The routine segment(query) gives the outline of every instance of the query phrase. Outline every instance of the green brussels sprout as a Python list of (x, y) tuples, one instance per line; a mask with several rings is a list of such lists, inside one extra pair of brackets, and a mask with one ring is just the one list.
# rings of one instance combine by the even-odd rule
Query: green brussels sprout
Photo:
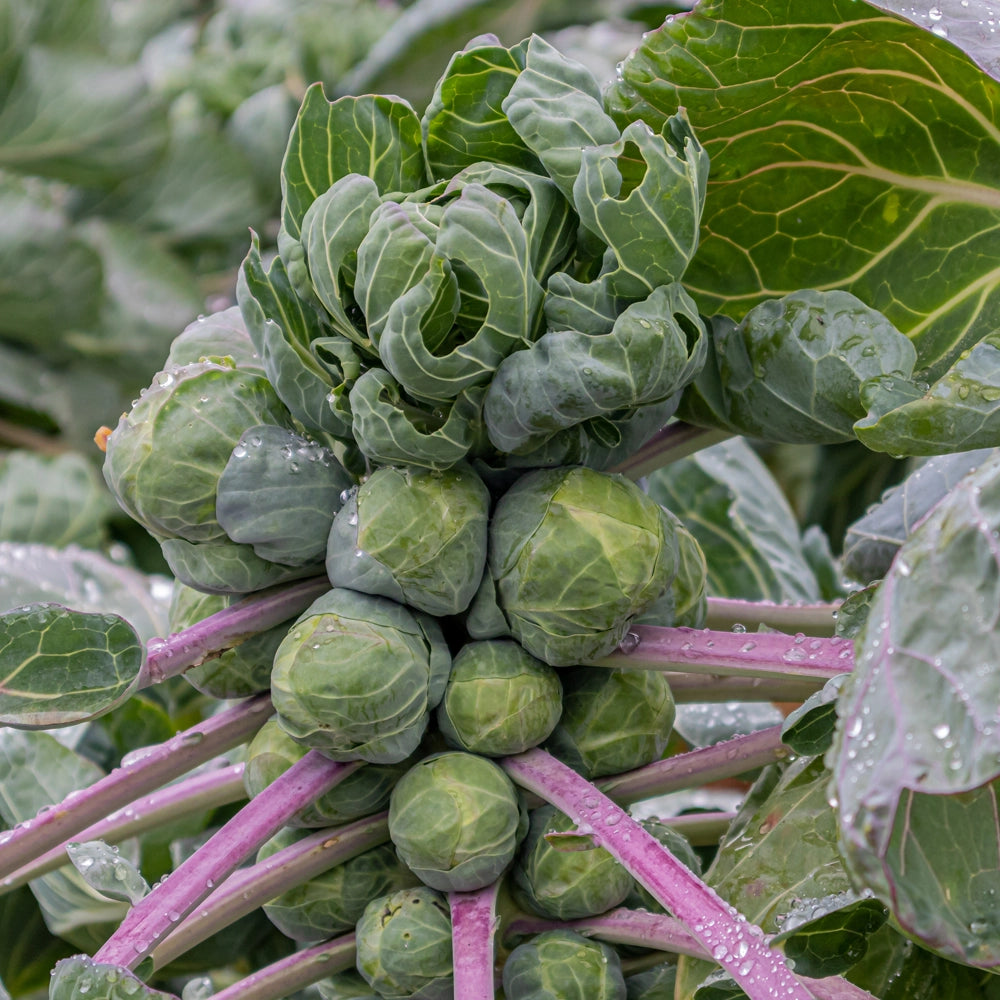
[(635, 623), (677, 627), (703, 628), (707, 617), (707, 563), (700, 545), (694, 536), (674, 514), (666, 512), (673, 522), (678, 551), (678, 562), (677, 571), (670, 586), (646, 611), (635, 619)]
[(455, 656), (444, 696), (437, 710), (438, 726), (450, 746), (482, 755), (500, 757), (519, 753), (540, 744), (551, 732), (559, 718), (562, 708), (562, 687), (556, 670), (537, 659), (512, 640), (488, 640), (466, 644)]
[(525, 830), (518, 795), (512, 783), (500, 767), (484, 757), (451, 750), (424, 759), (411, 768), (398, 782), (391, 795), (388, 820), (390, 837), (403, 861), (429, 886), (444, 891), (470, 891), (484, 887), (495, 881), (511, 862)]
[(370, 902), (356, 925), (357, 951), (357, 969), (379, 996), (390, 999), (418, 996), (423, 1000), (453, 1000), (453, 967), (450, 911), (445, 896), (427, 886), (420, 886), (377, 898)]
[(537, 470), (522, 477), (500, 498), (490, 525), (489, 569), (496, 585), (498, 600), (514, 635), (528, 651), (554, 667), (595, 660), (613, 651), (626, 634), (629, 624), (667, 589), (676, 570), (677, 554), (673, 525), (661, 508), (628, 479), (582, 467)]
[(343, 972), (334, 974), (323, 979), (314, 984), (317, 991), (324, 1000), (379, 1000), (379, 995), (375, 993), (361, 975), (354, 969), (350, 969)]
[[(395, 764), (366, 764), (349, 775), (328, 792), (317, 798), (288, 824), (298, 827), (316, 828), (343, 824), (372, 814), (386, 807), (392, 790), (398, 780), (413, 763), (408, 759)], [(256, 796), (308, 752), (308, 748), (291, 737), (273, 715), (258, 731), (248, 746), (243, 777), (247, 793), (251, 798)]]
[[(249, 638), (233, 648), (185, 671), (183, 677), (203, 694), (222, 699), (241, 698), (268, 690), (273, 657), (294, 619), (285, 622)], [(169, 627), (171, 632), (178, 632), (224, 609), (239, 599), (241, 595), (222, 596), (202, 593), (180, 583), (175, 583), (169, 610)]]
[[(319, 941), (353, 929), (368, 903), (374, 898), (418, 885), (420, 881), (398, 858), (392, 844), (384, 843), (368, 850), (284, 892), (264, 905), (263, 909), (269, 920), (287, 937), (300, 942)], [(308, 835), (308, 831), (284, 829), (268, 840), (258, 851), (256, 862), (261, 862)]]
[(563, 696), (561, 717), (545, 744), (546, 749), (584, 776), (590, 778), (621, 772), (642, 766), (660, 758), (665, 750), (674, 722), (676, 710), (669, 684), (664, 674), (654, 671), (624, 670), (595, 667), (578, 667), (562, 672)]
[(543, 916), (561, 920), (576, 919), (601, 913), (622, 903), (632, 889), (633, 877), (602, 847), (582, 847), (578, 841), (569, 849), (562, 849), (546, 840), (546, 834), (579, 832), (571, 819), (551, 806), (543, 806), (531, 811), (529, 828), (512, 871), (514, 884), (530, 908)]
[(163, 370), (169, 370), (181, 366), (206, 361), (214, 361), (221, 364), (229, 363), (236, 368), (264, 373), (263, 363), (252, 342), (238, 306), (233, 306), (228, 309), (200, 317), (191, 323), (173, 340)]
[(391, 598), (433, 615), (455, 615), (468, 607), (479, 585), (485, 565), (489, 503), (489, 493), (480, 478), (465, 464), (440, 472), (409, 468), (384, 467), (375, 471), (347, 500), (333, 519), (327, 550), (326, 568), (331, 584)]
[(642, 972), (629, 976), (625, 980), (627, 1000), (674, 1000), (677, 971), (677, 962), (667, 961)]
[(120, 505), (157, 538), (179, 538), (196, 543), (226, 538), (216, 516), (217, 483), (244, 429), (262, 423), (291, 427), (291, 417), (266, 378), (257, 373), (211, 362), (198, 362), (158, 373), (128, 414), (124, 414), (108, 439), (103, 476)]
[(554, 930), (541, 933), (514, 948), (505, 962), (502, 975), (504, 993), (509, 998), (520, 1000), (626, 1000), (626, 988), (620, 960), (614, 949), (602, 942), (587, 938), (568, 930)]
[[(651, 834), (672, 854), (693, 873), (700, 876), (702, 868), (701, 859), (689, 842), (683, 835), (668, 825), (654, 818), (640, 820), (640, 825)], [(666, 909), (639, 882), (635, 882), (633, 889), (624, 902), (625, 907), (636, 909), (643, 909), (656, 913), (667, 913)]]
[(435, 620), (387, 599), (336, 588), (316, 600), (294, 624), (276, 652), (271, 678), (272, 700), (281, 724), (294, 738), (336, 760), (360, 759), (376, 763), (397, 763), (411, 754), (421, 741), (431, 712), (442, 696), (451, 662), (449, 650)]

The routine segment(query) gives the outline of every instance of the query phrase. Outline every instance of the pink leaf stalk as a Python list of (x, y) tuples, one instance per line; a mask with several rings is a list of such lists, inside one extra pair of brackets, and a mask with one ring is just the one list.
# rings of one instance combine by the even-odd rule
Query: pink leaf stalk
[(494, 937), (497, 925), (496, 902), (499, 882), (473, 892), (453, 892), (448, 895), (453, 931), (454, 994), (464, 1000), (494, 1000), (496, 979), (494, 948)]

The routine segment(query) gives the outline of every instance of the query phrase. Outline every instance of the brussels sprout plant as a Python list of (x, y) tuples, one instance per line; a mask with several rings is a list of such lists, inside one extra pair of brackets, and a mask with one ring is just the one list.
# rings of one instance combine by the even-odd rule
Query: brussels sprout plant
[[(2, 554), (13, 602), (0, 630), (0, 927), (47, 925), (43, 970), (50, 1000), (176, 997), (269, 1000), (299, 995), (479, 1000), (660, 997), (825, 1000), (996, 997), (1000, 959), (998, 824), (1000, 661), (1000, 380), (998, 374), (1000, 82), (947, 39), (855, 0), (747, 4), (712, 0), (646, 34), (608, 86), (537, 33), (513, 45), (481, 34), (453, 55), (421, 109), (400, 97), (305, 89), (281, 167), (280, 225), (250, 239), (232, 304), (184, 328), (133, 408), (100, 433), (107, 487), (159, 547), (174, 577), (160, 627), (126, 608), (137, 577), (74, 557), (56, 571), (27, 543)], [(788, 468), (812, 461), (817, 482), (879, 469), (897, 484), (871, 509), (822, 502)], [(17, 947), (0, 965), (10, 996), (31, 996), (40, 974)]]

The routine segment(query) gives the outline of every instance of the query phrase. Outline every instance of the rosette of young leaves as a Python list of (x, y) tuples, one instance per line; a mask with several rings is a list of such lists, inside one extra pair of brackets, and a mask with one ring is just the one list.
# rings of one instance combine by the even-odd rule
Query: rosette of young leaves
[(268, 561), (293, 566), (315, 565), (322, 562), (326, 551), (326, 543), (335, 514), (341, 505), (341, 495), (355, 482), (329, 448), (286, 427), (258, 425), (243, 432), (219, 478), (216, 505), (217, 518), (231, 540), (252, 547), (256, 555)]
[(364, 760), (376, 763), (397, 763), (415, 751), (426, 729), (429, 713), (441, 699), (451, 661), (447, 645), (435, 620), (390, 600), (336, 587), (318, 600), (297, 620), (276, 652), (271, 678), (272, 699), (281, 724), (294, 738), (336, 760)]
[(904, 380), (910, 379), (917, 356), (913, 344), (882, 315), (846, 291), (801, 290), (779, 299), (767, 300), (752, 308), (737, 326), (723, 320), (714, 326), (714, 356), (682, 400), (677, 414), (694, 422), (707, 422), (734, 432), (774, 441), (797, 443), (835, 443), (854, 439), (854, 424), (866, 415), (867, 406), (861, 388), (867, 381), (887, 376)]
[[(263, 909), (269, 920), (287, 937), (300, 942), (320, 941), (353, 929), (371, 900), (419, 884), (419, 880), (398, 858), (392, 844), (384, 843), (361, 853), (282, 893), (263, 905)], [(259, 863), (308, 835), (308, 831), (282, 829), (259, 849), (256, 859)]]
[(423, 759), (402, 776), (391, 794), (388, 822), (389, 835), (403, 861), (427, 885), (443, 891), (472, 891), (490, 885), (508, 868), (527, 826), (515, 787), (500, 767), (483, 756), (459, 751), (449, 751)]
[[(288, 825), (296, 827), (318, 828), (343, 824), (372, 814), (386, 807), (393, 787), (410, 765), (409, 760), (393, 764), (367, 764), (352, 772), (330, 791), (317, 798), (290, 821)], [(247, 794), (252, 798), (256, 796), (307, 753), (308, 748), (291, 737), (281, 726), (277, 718), (272, 716), (261, 728), (248, 745), (243, 777)]]
[(598, 667), (576, 667), (559, 672), (563, 688), (563, 709), (559, 721), (546, 741), (545, 748), (589, 779), (633, 769), (648, 764), (662, 756), (670, 736), (676, 713), (674, 700), (665, 675), (655, 671), (609, 669)]
[(629, 306), (615, 320), (610, 330), (556, 330), (547, 332), (527, 350), (513, 353), (501, 363), (485, 395), (483, 415), (492, 444), (502, 452), (531, 452), (560, 431), (591, 420), (597, 437), (610, 419), (620, 418), (623, 412), (648, 404), (661, 403), (678, 393), (694, 379), (704, 362), (706, 351), (705, 330), (694, 302), (677, 283), (658, 287), (642, 301)]
[[(238, 645), (185, 671), (184, 676), (198, 691), (219, 699), (243, 698), (268, 689), (274, 653), (292, 624), (290, 620), (282, 624), (250, 637)], [(171, 633), (178, 632), (225, 608), (240, 599), (242, 595), (221, 596), (202, 593), (175, 581), (169, 612), (169, 629)]]
[(489, 492), (471, 468), (463, 464), (438, 472), (408, 468), (380, 467), (352, 493), (333, 519), (326, 552), (326, 570), (332, 585), (391, 598), (433, 615), (457, 615), (469, 605), (479, 585), (486, 562)]
[(488, 563), (499, 603), (513, 635), (534, 655), (555, 667), (584, 662), (606, 655), (620, 643), (634, 617), (647, 609), (668, 587), (676, 569), (677, 552), (672, 523), (658, 505), (627, 479), (581, 467), (535, 471), (520, 478), (499, 501), (490, 524)]
[(420, 1000), (451, 1000), (453, 993), (453, 967), (450, 911), (445, 897), (428, 886), (402, 890), (371, 900), (357, 924), (357, 969), (379, 996), (392, 1000), (419, 995)]
[(626, 1000), (626, 986), (619, 957), (612, 947), (602, 942), (586, 938), (570, 930), (555, 930), (541, 933), (516, 947), (504, 962), (502, 978), (505, 995), (523, 1000)]
[(448, 744), (459, 749), (491, 757), (501, 757), (522, 752), (543, 742), (558, 721), (562, 708), (562, 686), (556, 670), (530, 654), (514, 641), (498, 639), (467, 643), (455, 656), (443, 698), (437, 709), (437, 723)]
[(578, 833), (572, 821), (552, 806), (545, 805), (533, 810), (529, 816), (529, 827), (512, 871), (513, 882), (531, 908), (543, 916), (563, 920), (576, 919), (601, 913), (622, 903), (632, 889), (632, 876), (603, 848), (594, 846), (583, 830)]
[(158, 373), (128, 414), (124, 414), (108, 439), (104, 470), (105, 481), (122, 507), (157, 538), (180, 538), (192, 543), (209, 542), (227, 538), (215, 512), (218, 481), (244, 429), (263, 423), (291, 427), (291, 417), (268, 381), (257, 373), (211, 362), (201, 362)]

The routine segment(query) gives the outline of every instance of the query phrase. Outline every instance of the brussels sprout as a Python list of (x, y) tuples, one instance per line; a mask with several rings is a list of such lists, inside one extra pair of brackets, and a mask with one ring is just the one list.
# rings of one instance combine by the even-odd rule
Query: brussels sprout
[[(398, 858), (391, 844), (385, 843), (364, 852), (279, 895), (263, 906), (264, 913), (282, 933), (293, 940), (305, 942), (322, 940), (352, 929), (372, 899), (420, 884), (419, 880)], [(261, 862), (306, 836), (309, 831), (281, 830), (260, 848), (256, 861)]]
[(238, 306), (233, 306), (228, 309), (200, 317), (186, 327), (173, 341), (162, 369), (167, 370), (184, 365), (205, 361), (228, 362), (240, 369), (251, 370), (264, 374), (263, 362), (254, 347)]
[(355, 969), (351, 969), (327, 977), (313, 984), (323, 1000), (379, 1000), (379, 997)]
[(694, 536), (674, 514), (665, 511), (673, 521), (678, 550), (678, 568), (671, 585), (646, 611), (635, 619), (635, 623), (679, 627), (703, 628), (707, 617), (707, 563), (702, 549)]
[(571, 849), (560, 849), (545, 839), (548, 833), (568, 833), (576, 831), (575, 823), (551, 806), (542, 806), (532, 811), (528, 830), (512, 873), (515, 886), (521, 890), (528, 905), (542, 915), (556, 919), (575, 919), (598, 914), (622, 903), (632, 889), (632, 876), (602, 847), (581, 848), (577, 842)]
[(627, 1000), (674, 1000), (677, 971), (677, 963), (668, 961), (642, 972), (627, 977), (625, 981)]
[(466, 609), (479, 586), (486, 560), (489, 495), (486, 487), (468, 465), (459, 465), (442, 472), (387, 467), (376, 470), (347, 501), (334, 518), (327, 549), (326, 566), (331, 584), (391, 598), (434, 615), (454, 615)]
[[(653, 836), (684, 865), (696, 875), (701, 876), (701, 859), (689, 842), (682, 834), (666, 824), (654, 818), (640, 820), (640, 825)], [(624, 902), (624, 906), (635, 909), (644, 909), (656, 913), (665, 913), (666, 909), (640, 883), (636, 882), (631, 892)]]
[(387, 599), (335, 588), (316, 601), (295, 623), (276, 652), (271, 678), (272, 700), (282, 726), (298, 740), (336, 760), (360, 759), (376, 763), (397, 763), (414, 752), (426, 728), (429, 715), (442, 696), (450, 665), (450, 654), (436, 621)]
[(619, 670), (596, 667), (578, 667), (562, 672), (563, 708), (561, 717), (545, 745), (550, 752), (588, 778), (621, 772), (645, 765), (661, 757), (668, 741), (676, 714), (674, 701), (666, 676), (656, 671)]
[(445, 897), (428, 886), (402, 890), (371, 900), (357, 924), (357, 968), (365, 980), (381, 996), (390, 1000), (418, 995), (423, 1000), (451, 1000), (453, 993), (453, 969), (450, 912)]
[[(289, 825), (312, 828), (337, 825), (370, 815), (387, 806), (392, 789), (398, 780), (413, 763), (410, 759), (394, 764), (366, 764), (346, 777), (335, 788), (314, 800), (308, 807), (296, 815)], [(271, 717), (260, 729), (249, 744), (243, 778), (248, 795), (253, 798), (307, 753), (308, 748), (295, 740), (282, 728), (276, 717)]]
[[(249, 638), (237, 646), (186, 671), (183, 676), (201, 693), (222, 699), (242, 698), (268, 689), (273, 658), (276, 650), (293, 622), (290, 620)], [(225, 596), (204, 594), (180, 583), (175, 583), (169, 611), (169, 627), (171, 632), (178, 632), (225, 608), (240, 599), (240, 595)]]
[(525, 831), (517, 791), (500, 767), (484, 757), (456, 751), (431, 756), (416, 764), (400, 779), (391, 795), (389, 813), (389, 834), (404, 862), (429, 886), (445, 891), (471, 891), (493, 883), (510, 863)]
[(540, 744), (551, 732), (559, 718), (562, 708), (562, 687), (556, 670), (534, 657), (513, 640), (492, 640), (466, 644), (456, 655), (442, 701), (437, 710), (438, 726), (449, 745), (485, 756), (505, 756), (518, 753)]
[(619, 956), (609, 945), (566, 930), (554, 930), (541, 933), (512, 950), (504, 965), (502, 979), (505, 996), (517, 1000), (626, 1000), (626, 989)]
[(218, 480), (242, 432), (248, 427), (264, 423), (291, 427), (291, 417), (266, 378), (259, 374), (212, 362), (198, 362), (158, 373), (129, 413), (124, 415), (108, 439), (103, 476), (121, 506), (158, 538), (180, 538), (197, 543), (226, 538), (216, 518), (216, 495)]
[(518, 480), (499, 501), (490, 525), (489, 567), (496, 584), (498, 599), (514, 636), (534, 655), (556, 667), (607, 656), (621, 641), (634, 617), (644, 611), (667, 589), (676, 571), (677, 553), (673, 524), (660, 507), (623, 476), (600, 473), (583, 466), (535, 471)]

